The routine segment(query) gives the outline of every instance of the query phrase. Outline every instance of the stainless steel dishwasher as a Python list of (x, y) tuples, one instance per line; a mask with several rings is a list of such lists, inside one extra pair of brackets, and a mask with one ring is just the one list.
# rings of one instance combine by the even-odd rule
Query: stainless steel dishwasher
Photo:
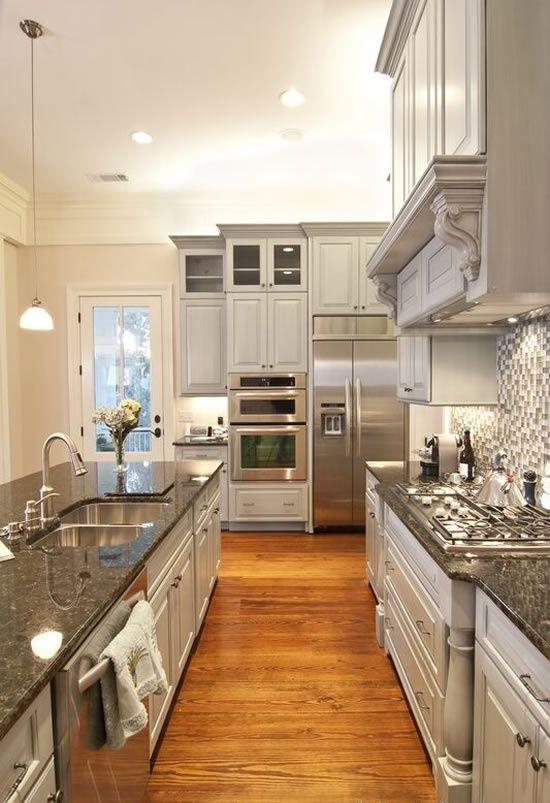
[[(88, 745), (89, 709), (89, 694), (79, 691), (79, 682), (89, 667), (83, 659), (88, 644), (101, 626), (101, 622), (56, 677), (54, 683), (54, 723), (56, 771), (58, 788), (63, 791), (63, 803), (139, 803), (144, 795), (149, 773), (149, 727), (127, 740), (123, 748), (116, 750), (105, 747), (94, 749)], [(147, 572), (143, 570), (121, 598), (129, 601), (147, 598)]]

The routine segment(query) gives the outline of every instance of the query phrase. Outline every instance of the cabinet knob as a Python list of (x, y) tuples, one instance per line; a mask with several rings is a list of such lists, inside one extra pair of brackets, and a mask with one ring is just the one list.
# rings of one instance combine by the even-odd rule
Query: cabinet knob
[(261, 286), (263, 288), (265, 288), (265, 283), (262, 283)]
[(274, 367), (273, 364), (270, 364), (269, 367), (272, 368)]
[(371, 511), (369, 513), (370, 518), (374, 519), (375, 517), (375, 513)]
[(262, 369), (264, 369), (267, 367), (265, 366), (267, 365), (263, 364), (261, 366)]
[(355, 305), (354, 304), (353, 309), (357, 310), (359, 308), (357, 307), (359, 306)]
[(363, 309), (366, 309), (366, 307), (367, 306), (363, 305), (362, 304), (361, 309), (365, 310)]
[(534, 756), (531, 756), (531, 763), (532, 767), (535, 772), (539, 772), (541, 768), (545, 768), (547, 766), (545, 762)]
[(273, 287), (273, 283), (269, 283), (269, 287)]
[(425, 628), (424, 623), (422, 619), (418, 619), (420, 620), (415, 620), (415, 625), (416, 623), (417, 628), (421, 635), (426, 635), (428, 636), (432, 634), (429, 630)]
[(516, 741), (519, 746), (519, 747), (523, 748), (526, 744), (529, 744), (531, 740), (529, 738), (522, 734), (518, 732), (516, 735)]
[(393, 629), (393, 625), (391, 624), (391, 620), (387, 615), (384, 620), (386, 629), (389, 630)]
[(388, 571), (393, 571), (394, 569), (394, 568), (389, 560), (385, 560), (384, 562), (386, 567)]

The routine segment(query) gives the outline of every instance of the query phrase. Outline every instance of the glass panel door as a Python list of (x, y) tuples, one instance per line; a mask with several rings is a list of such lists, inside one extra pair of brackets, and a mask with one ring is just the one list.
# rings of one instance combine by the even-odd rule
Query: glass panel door
[(98, 406), (114, 407), (123, 399), (134, 399), (142, 405), (139, 426), (128, 434), (125, 443), (127, 460), (163, 460), (162, 416), (163, 412), (162, 374), (161, 299), (156, 297), (102, 297), (94, 298), (86, 297), (81, 299), (82, 399), (83, 409), (84, 455), (87, 460), (113, 460), (114, 445), (105, 424), (92, 424), (92, 413)]
[(268, 244), (268, 285), (270, 290), (279, 292), (288, 291), (307, 291), (307, 243), (298, 239), (283, 238), (281, 239), (269, 239)]
[(185, 254), (185, 294), (196, 293), (203, 295), (208, 295), (214, 293), (219, 294), (223, 293), (223, 256), (220, 254)]
[(253, 292), (264, 289), (266, 285), (266, 249), (267, 241), (263, 239), (254, 240), (246, 239), (239, 240), (226, 240), (227, 252), (227, 269), (228, 279), (227, 290), (239, 292), (248, 291)]

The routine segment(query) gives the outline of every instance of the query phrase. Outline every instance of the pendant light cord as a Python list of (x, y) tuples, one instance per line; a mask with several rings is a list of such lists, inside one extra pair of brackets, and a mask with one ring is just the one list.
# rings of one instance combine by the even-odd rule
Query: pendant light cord
[(35, 111), (34, 106), (35, 102), (34, 83), (34, 38), (31, 38), (31, 131), (32, 153), (32, 185), (33, 207), (33, 239), (34, 261), (35, 285), (35, 299), (38, 299), (38, 277), (37, 254), (36, 229), (36, 209), (35, 164)]

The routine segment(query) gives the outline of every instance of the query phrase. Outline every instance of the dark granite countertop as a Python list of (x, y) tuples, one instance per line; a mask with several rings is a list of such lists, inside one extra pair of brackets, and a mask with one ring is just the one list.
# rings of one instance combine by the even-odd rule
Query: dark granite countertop
[(189, 447), (200, 446), (225, 446), (229, 443), (227, 437), (221, 438), (209, 437), (207, 436), (203, 438), (193, 438), (190, 436), (183, 436), (183, 437), (174, 441), (172, 445), (177, 446)]
[[(150, 497), (152, 493), (163, 495), (170, 501), (165, 513), (129, 544), (111, 547), (75, 548), (59, 548), (52, 554), (45, 554), (38, 545), (11, 547), (16, 559), (0, 563), (0, 739), (69, 657), (111, 606), (138, 574), (153, 551), (191, 506), (197, 494), (220, 470), (222, 463), (217, 460), (191, 460), (179, 462), (132, 464), (120, 482), (111, 464), (88, 463), (89, 474), (75, 478), (68, 463), (54, 467), (51, 472), (51, 484), (61, 495), (54, 500), (56, 512), (64, 513), (86, 502), (98, 500), (106, 494), (118, 493)], [(26, 500), (37, 496), (42, 479), (38, 473), (0, 486), (0, 525), (21, 518)], [(30, 641), (37, 635), (49, 630), (62, 634), (61, 648), (50, 658), (45, 661), (34, 654)]]
[(377, 492), (422, 545), (442, 570), (451, 578), (472, 582), (482, 589), (541, 652), (550, 660), (550, 556), (517, 554), (501, 556), (486, 556), (471, 558), (446, 552), (440, 548), (430, 533), (412, 514), (405, 500), (395, 490), (393, 484), (380, 483), (377, 487)]

